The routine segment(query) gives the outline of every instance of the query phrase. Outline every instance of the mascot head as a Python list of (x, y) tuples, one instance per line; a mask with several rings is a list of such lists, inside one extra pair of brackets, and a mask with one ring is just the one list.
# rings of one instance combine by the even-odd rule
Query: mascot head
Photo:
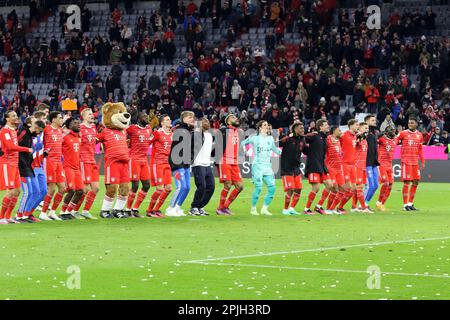
[(127, 111), (126, 107), (125, 107), (124, 103), (121, 102), (117, 103), (106, 103), (102, 108), (102, 121), (103, 125), (107, 128), (114, 129), (118, 129), (120, 130), (128, 128), (130, 124), (131, 116)]

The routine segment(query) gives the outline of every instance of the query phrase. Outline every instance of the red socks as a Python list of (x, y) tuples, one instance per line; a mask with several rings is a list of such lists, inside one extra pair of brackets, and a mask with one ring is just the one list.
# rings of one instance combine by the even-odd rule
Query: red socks
[(86, 196), (86, 200), (83, 211), (90, 211), (91, 208), (94, 202), (96, 197), (96, 193), (92, 191), (89, 191)]
[(366, 208), (365, 201), (363, 193), (363, 187), (362, 185), (358, 185), (357, 188), (357, 198), (360, 204), (362, 209), (364, 209)]
[(323, 189), (321, 197), (317, 205), (321, 207), (322, 207), (323, 204), (327, 198), (330, 193), (328, 189), (324, 188), (326, 189)]
[(0, 213), (0, 219), (1, 219), (5, 218), (6, 212), (9, 206), (10, 198), (5, 196), (2, 201), (2, 205)]
[(163, 190), (161, 189), (156, 189), (152, 195), (149, 205), (146, 212), (149, 212), (154, 211), (154, 208)]
[(148, 193), (141, 190), (138, 194), (137, 197), (137, 199), (133, 207), (133, 209), (138, 210), (141, 204), (144, 200), (147, 194)]
[(346, 196), (346, 192), (339, 192), (337, 193), (336, 193), (332, 203), (331, 204), (329, 208), (329, 210), (335, 210), (336, 208), (342, 200)]
[(328, 197), (327, 208), (327, 210), (330, 210), (331, 207), (337, 194), (336, 192), (331, 192)]
[(312, 191), (311, 191), (308, 196), (307, 204), (306, 205), (305, 209), (310, 209), (311, 206), (315, 198), (317, 193)]
[(231, 204), (237, 197), (241, 191), (235, 188), (233, 190), (228, 198), (224, 204), (224, 208), (229, 208), (229, 207)]
[(47, 194), (47, 196), (46, 194), (43, 200), (42, 213), (46, 213), (48, 210), (48, 208), (52, 199), (53, 195), (51, 195)]
[(287, 210), (289, 208), (292, 196), (292, 194), (289, 194), (287, 191), (285, 195), (284, 209)]
[(412, 183), (410, 188), (409, 195), (409, 203), (411, 203), (411, 205), (414, 201), (415, 196), (416, 192), (418, 186), (413, 184)]
[(300, 198), (301, 194), (300, 192), (298, 193), (294, 192), (292, 201), (291, 206), (293, 208), (295, 208)]
[(339, 208), (344, 208), (344, 207), (348, 201), (349, 201), (351, 197), (352, 199), (353, 191), (351, 190), (349, 190), (345, 192), (342, 197), (341, 201), (339, 205)]
[(402, 191), (403, 201), (404, 205), (407, 205), (408, 203), (408, 193), (409, 185), (405, 183), (404, 183)]
[(63, 198), (63, 194), (59, 192), (55, 195), (55, 196), (53, 200), (52, 207), (51, 205), (51, 210), (56, 211)]
[(351, 196), (352, 200), (352, 208), (356, 208), (357, 206), (358, 199), (357, 190), (353, 191), (353, 192)]
[(9, 198), (9, 203), (5, 213), (5, 217), (6, 219), (10, 219), (11, 218), (11, 214), (17, 203), (18, 199), (17, 197), (13, 197)]
[(82, 204), (86, 196), (86, 194), (84, 191), (80, 199), (76, 205), (73, 210), (77, 212), (79, 211)]
[(165, 188), (161, 193), (161, 194), (155, 207), (154, 208), (155, 212), (156, 211), (160, 210), (161, 207), (165, 201), (170, 192), (168, 192)]
[(136, 196), (136, 193), (130, 191), (128, 196), (127, 201), (126, 208), (129, 210), (131, 210), (132, 206)]
[(221, 191), (220, 196), (219, 209), (221, 209), (225, 207), (225, 203), (228, 196), (229, 191), (230, 190), (225, 188)]

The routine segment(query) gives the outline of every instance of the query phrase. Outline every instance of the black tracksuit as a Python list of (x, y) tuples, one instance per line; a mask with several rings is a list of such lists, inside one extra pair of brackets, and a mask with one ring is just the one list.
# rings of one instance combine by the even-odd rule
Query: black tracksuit
[(367, 150), (366, 166), (369, 167), (374, 167), (379, 166), (378, 157), (378, 140), (376, 130), (376, 128), (370, 128), (367, 138), (368, 152)]
[(320, 131), (317, 135), (311, 136), (306, 137), (306, 141), (308, 145), (307, 150), (308, 148), (305, 175), (307, 178), (309, 174), (314, 173), (324, 174), (329, 173), (325, 165), (325, 158), (327, 146), (326, 140), (328, 135)]
[[(19, 171), (21, 177), (34, 177), (34, 171), (32, 167), (33, 158), (33, 154), (28, 152), (19, 152)], [(20, 132), (18, 136), (18, 145), (23, 147), (32, 148), (33, 142), (33, 135), (30, 131), (29, 128), (24, 126)]]
[(306, 147), (306, 142), (304, 137), (300, 136), (293, 136), (291, 137), (284, 137), (279, 141), (279, 145), (282, 149), (281, 158), (281, 176), (297, 176), (301, 174), (300, 166), (301, 164), (301, 156), (304, 151)]

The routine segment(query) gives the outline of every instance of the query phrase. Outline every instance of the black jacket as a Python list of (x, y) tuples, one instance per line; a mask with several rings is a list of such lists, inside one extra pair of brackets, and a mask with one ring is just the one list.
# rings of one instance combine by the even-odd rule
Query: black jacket
[(328, 136), (324, 133), (320, 132), (319, 134), (312, 136), (306, 137), (306, 141), (308, 145), (307, 159), (306, 164), (305, 173), (305, 177), (312, 173), (318, 173), (322, 174), (329, 173), (325, 165), (325, 158), (327, 146), (326, 140)]
[[(194, 146), (192, 142), (193, 138), (193, 129), (186, 124), (182, 123), (177, 127), (173, 133), (173, 138), (171, 147), (171, 151), (169, 159), (169, 163), (172, 171), (175, 171), (182, 168), (189, 168), (193, 160), (193, 152)], [(188, 140), (186, 140), (186, 132), (190, 133), (189, 134)], [(190, 150), (188, 154), (183, 153), (188, 150)], [(185, 145), (178, 145), (183, 144)]]
[(306, 147), (306, 142), (304, 137), (300, 136), (294, 136), (290, 137), (284, 137), (279, 141), (279, 145), (282, 149), (281, 158), (281, 176), (297, 176), (301, 174), (300, 168), (301, 162), (301, 156)]
[[(34, 177), (34, 171), (32, 167), (33, 157), (33, 153), (23, 152), (19, 152), (19, 171), (21, 177)], [(33, 135), (30, 131), (28, 127), (24, 126), (22, 130), (19, 132), (18, 139), (18, 145), (23, 147), (32, 148), (33, 144)]]
[(370, 128), (370, 130), (367, 137), (367, 141), (368, 149), (366, 161), (366, 166), (372, 166), (370, 167), (379, 166), (378, 157), (378, 140), (376, 130), (376, 128)]

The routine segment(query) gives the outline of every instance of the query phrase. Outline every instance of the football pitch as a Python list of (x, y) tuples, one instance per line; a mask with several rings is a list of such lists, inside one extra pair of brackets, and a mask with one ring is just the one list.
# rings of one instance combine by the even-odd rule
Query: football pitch
[[(449, 196), (450, 184), (420, 184), (415, 203), (420, 212), (401, 212), (401, 183), (396, 183), (386, 206), (388, 211), (373, 214), (351, 213), (344, 216), (282, 216), (281, 211), (284, 201), (281, 180), (277, 180), (276, 196), (270, 208), (274, 216), (250, 216), (249, 211), (253, 185), (246, 179), (244, 191), (231, 207), (235, 216), (217, 216), (213, 214), (217, 205), (220, 189), (219, 184), (207, 210), (212, 214), (208, 217), (183, 217), (85, 221), (42, 222), (37, 224), (0, 226), (0, 299), (257, 299), (450, 299), (450, 213)], [(104, 192), (102, 188), (91, 213), (98, 214)], [(305, 188), (297, 210), (302, 210), (310, 187), (305, 184)], [(184, 205), (185, 211), (189, 207), (193, 194), (192, 189)], [(143, 212), (148, 200), (141, 207)]]

